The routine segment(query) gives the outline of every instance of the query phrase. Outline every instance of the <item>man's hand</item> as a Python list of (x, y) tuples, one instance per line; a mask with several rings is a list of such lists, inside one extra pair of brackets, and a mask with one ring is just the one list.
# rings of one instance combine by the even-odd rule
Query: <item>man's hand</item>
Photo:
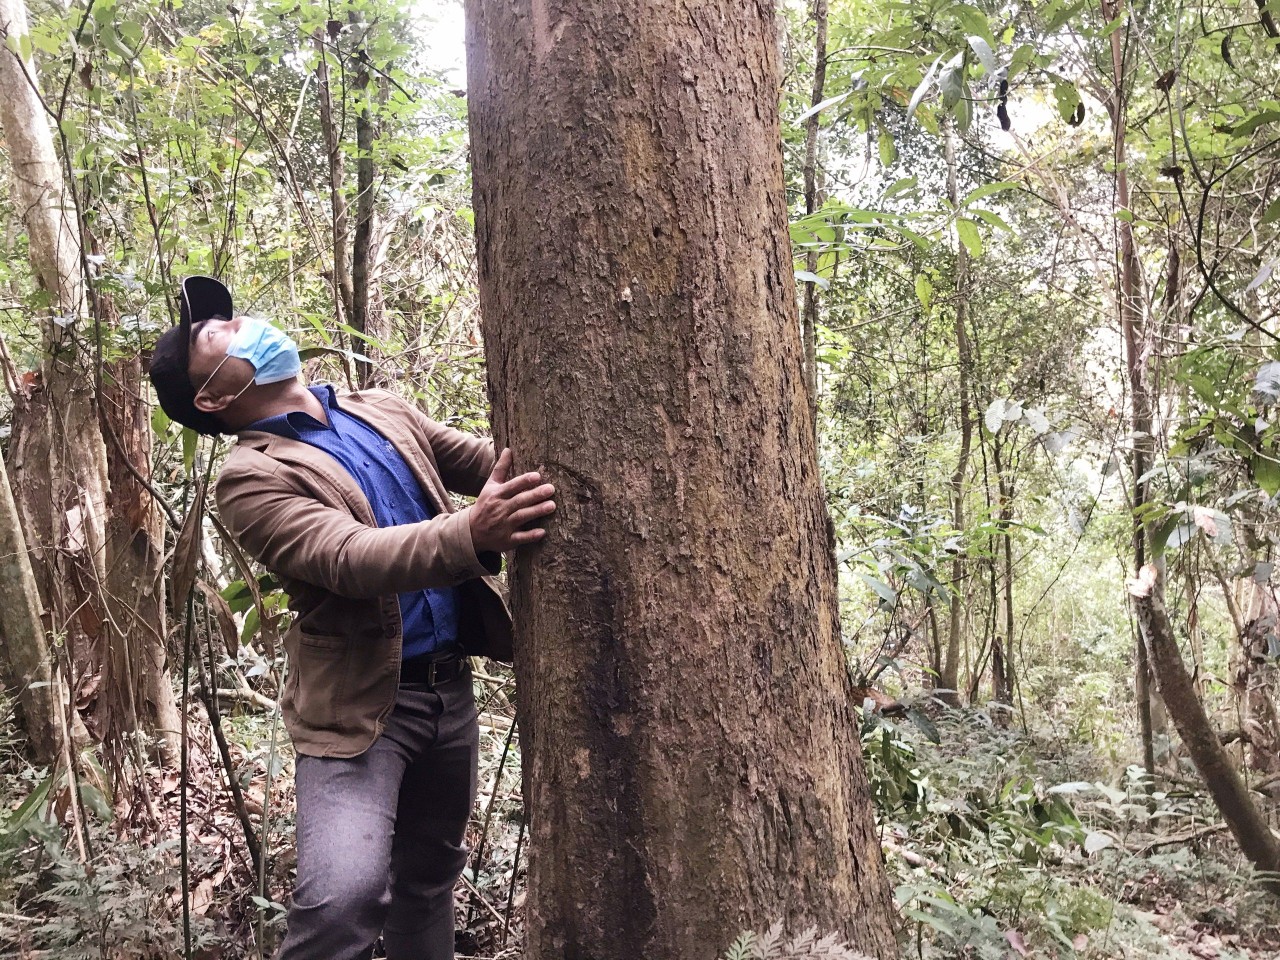
[(512, 458), (509, 449), (503, 449), (485, 485), (468, 513), (473, 546), (476, 552), (502, 552), (540, 540), (546, 531), (539, 527), (523, 529), (527, 525), (552, 513), (555, 509), (553, 484), (542, 484), (540, 474), (533, 471), (507, 480)]

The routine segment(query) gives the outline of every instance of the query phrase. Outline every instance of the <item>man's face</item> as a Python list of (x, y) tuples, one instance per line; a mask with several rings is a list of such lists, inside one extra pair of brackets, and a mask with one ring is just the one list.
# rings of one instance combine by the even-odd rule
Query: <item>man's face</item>
[(189, 354), (189, 376), (197, 391), (195, 403), (199, 409), (214, 412), (223, 409), (248, 385), (252, 383), (255, 373), (252, 363), (242, 358), (226, 356), (232, 340), (244, 321), (244, 316), (228, 320), (210, 319), (193, 325)]

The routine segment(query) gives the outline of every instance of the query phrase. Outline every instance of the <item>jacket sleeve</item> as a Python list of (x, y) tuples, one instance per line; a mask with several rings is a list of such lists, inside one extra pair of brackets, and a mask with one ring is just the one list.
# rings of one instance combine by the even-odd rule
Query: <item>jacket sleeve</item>
[(427, 521), (385, 528), (371, 527), (293, 487), (273, 469), (227, 465), (216, 485), (216, 500), (222, 518), (243, 549), (274, 573), (320, 586), (337, 595), (355, 599), (373, 598), (412, 590), (447, 587), (497, 572), (492, 565), (501, 558), (487, 553), (483, 563), (472, 546), (468, 511), (439, 515)]

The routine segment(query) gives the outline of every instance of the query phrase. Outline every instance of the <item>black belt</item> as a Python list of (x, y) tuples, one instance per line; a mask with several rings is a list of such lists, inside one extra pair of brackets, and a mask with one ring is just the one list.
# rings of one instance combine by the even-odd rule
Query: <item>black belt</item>
[(402, 662), (400, 673), (400, 684), (425, 684), (430, 686), (455, 680), (462, 676), (469, 663), (469, 658), (458, 652), (442, 658), (428, 654)]

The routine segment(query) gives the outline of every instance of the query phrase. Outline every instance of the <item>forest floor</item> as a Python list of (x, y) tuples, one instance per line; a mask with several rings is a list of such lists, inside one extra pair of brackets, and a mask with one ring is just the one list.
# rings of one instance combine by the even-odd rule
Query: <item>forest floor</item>
[[(903, 922), (904, 956), (992, 958), (1280, 958), (1280, 901), (1261, 892), (1187, 765), (1169, 757), (1167, 775), (1155, 780), (1103, 758), (1087, 746), (1048, 734), (995, 723), (985, 710), (946, 711), (927, 706), (895, 721), (872, 715), (864, 725), (864, 744), (890, 872)], [(112, 779), (93, 763), (74, 803), (64, 777), (28, 766), (9, 743), (0, 772), (0, 957), (70, 959), (182, 957), (184, 887), (195, 957), (205, 960), (269, 956), (280, 937), (293, 864), (292, 757), (267, 712), (240, 710), (224, 720), (235, 775), (243, 788), (244, 812), (260, 844), (264, 808), (268, 816), (266, 873), (255, 871), (204, 714), (193, 706), (185, 813), (180, 775), (154, 767), (111, 803), (91, 779)], [(470, 839), (474, 860), (458, 889), (459, 957), (518, 958), (523, 892), (519, 752), (512, 730), (508, 680), (483, 682), (481, 783)], [(180, 822), (188, 822), (185, 882)]]

